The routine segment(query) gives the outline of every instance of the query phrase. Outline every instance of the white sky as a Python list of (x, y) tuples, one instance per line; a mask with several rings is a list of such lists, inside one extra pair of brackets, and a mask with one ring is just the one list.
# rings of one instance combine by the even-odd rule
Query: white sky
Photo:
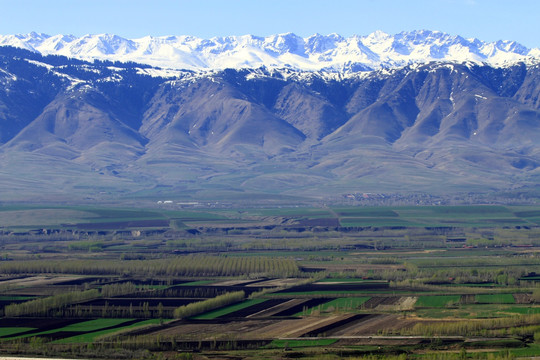
[(540, 0), (308, 0), (82, 0), (0, 0), (0, 34), (16, 34), (34, 31), (49, 34), (71, 34), (76, 35), (109, 33), (128, 38), (138, 38), (147, 35), (192, 35), (204, 38), (219, 36), (252, 34), (262, 36), (290, 32), (306, 37), (315, 33), (325, 34), (336, 33), (346, 37), (356, 34), (366, 35), (376, 30), (380, 30), (393, 34), (403, 31), (426, 29), (437, 30), (466, 37), (475, 37), (485, 41), (504, 40), (515, 40), (528, 47), (540, 47)]

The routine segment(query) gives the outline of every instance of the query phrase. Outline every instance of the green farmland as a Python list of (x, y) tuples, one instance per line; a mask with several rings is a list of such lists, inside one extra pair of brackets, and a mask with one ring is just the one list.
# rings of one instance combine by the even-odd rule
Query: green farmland
[(70, 358), (167, 360), (220, 358), (251, 359), (303, 358), (308, 359), (404, 359), (431, 359), (446, 353), (449, 359), (506, 359), (522, 356), (537, 356), (540, 327), (540, 293), (537, 281), (540, 275), (540, 207), (480, 206), (327, 207), (184, 209), (154, 205), (147, 209), (80, 206), (0, 206), (0, 236), (2, 251), (0, 270), (0, 352), (14, 356)]

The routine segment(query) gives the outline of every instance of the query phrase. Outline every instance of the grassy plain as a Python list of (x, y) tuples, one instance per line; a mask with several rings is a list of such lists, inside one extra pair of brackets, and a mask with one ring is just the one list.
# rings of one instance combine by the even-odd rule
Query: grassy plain
[(151, 209), (119, 208), (110, 208), (86, 206), (43, 206), (21, 205), (1, 205), (0, 227), (11, 229), (35, 227), (50, 227), (58, 229), (87, 225), (97, 229), (102, 224), (118, 223), (121, 227), (131, 222), (130, 227), (139, 227), (136, 222), (163, 220), (175, 221), (182, 226), (199, 223), (222, 225), (238, 223), (248, 224), (252, 223), (271, 222), (273, 218), (290, 219), (292, 224), (308, 220), (335, 219), (343, 226), (398, 226), (419, 227), (430, 226), (491, 227), (539, 225), (540, 207), (522, 207), (481, 205), (475, 206), (414, 206), (392, 207), (347, 207), (303, 208), (299, 207), (268, 209), (247, 208), (243, 209), (207, 209), (201, 208), (175, 209), (173, 205), (156, 205)]

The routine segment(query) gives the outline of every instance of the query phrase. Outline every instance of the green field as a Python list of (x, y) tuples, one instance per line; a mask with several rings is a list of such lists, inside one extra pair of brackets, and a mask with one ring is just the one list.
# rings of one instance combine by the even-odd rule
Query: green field
[[(79, 332), (82, 334), (53, 341), (53, 343), (87, 343), (95, 341), (99, 337), (125, 330), (150, 325), (158, 324), (164, 321), (160, 319), (143, 320), (130, 325), (117, 327), (116, 326), (132, 320), (133, 319), (96, 319), (82, 322), (55, 329), (29, 334), (18, 337), (14, 335), (33, 330), (37, 328), (19, 327), (0, 327), (0, 337), (7, 337), (10, 339), (24, 338), (52, 334), (62, 332)], [(111, 329), (104, 328), (115, 327)]]
[(471, 227), (513, 226), (520, 225), (538, 225), (540, 221), (540, 208), (536, 206), (524, 207), (500, 206), (489, 205), (481, 206), (406, 206), (384, 207), (358, 207), (312, 208), (302, 207), (234, 210), (230, 209), (215, 210), (201, 209), (186, 209), (182, 210), (161, 208), (152, 209), (112, 208), (85, 206), (18, 206), (6, 205), (0, 207), (2, 214), (0, 226), (18, 229), (40, 227), (69, 228), (79, 224), (88, 224), (96, 228), (100, 223), (107, 224), (133, 222), (156, 220), (170, 221), (168, 226), (178, 229), (188, 228), (190, 223), (221, 224), (230, 222), (250, 224), (260, 218), (276, 216), (285, 217), (297, 220), (338, 219), (342, 226), (349, 227), (385, 226), (392, 227), (454, 226)]
[(536, 214), (538, 210), (531, 210), (528, 212), (516, 212), (509, 206), (406, 206), (402, 207), (380, 208), (352, 208), (334, 209), (339, 216), (342, 226), (404, 226), (408, 227), (429, 226), (458, 226), (469, 227), (512, 226), (531, 223), (524, 215)]
[(351, 207), (349, 208), (333, 208), (334, 212), (338, 214), (338, 216), (343, 217), (356, 217), (375, 218), (382, 217), (386, 218), (391, 217), (399, 217), (398, 213), (392, 208), (384, 207)]
[(212, 283), (216, 281), (217, 280), (197, 280), (199, 281), (195, 281), (179, 284), (179, 286), (194, 286), (207, 285)]
[(133, 320), (133, 319), (104, 318), (103, 318), (101, 319), (91, 320), (73, 324), (60, 328), (29, 334), (24, 335), (20, 337), (11, 337), (10, 339), (18, 338), (22, 338), (47, 335), (59, 332), (76, 332), (87, 333), (97, 331), (106, 328), (119, 325), (126, 322)]
[(193, 319), (202, 320), (207, 320), (214, 319), (221, 316), (246, 308), (250, 306), (258, 304), (266, 301), (268, 299), (250, 299), (237, 304), (215, 310), (193, 317)]
[(108, 334), (112, 334), (118, 332), (139, 327), (150, 325), (155, 325), (159, 324), (164, 320), (158, 319), (151, 319), (149, 320), (144, 320), (127, 326), (97, 331), (90, 331), (83, 334), (70, 337), (53, 341), (53, 343), (61, 344), (80, 343), (89, 343), (93, 342), (100, 337)]
[(514, 304), (515, 300), (512, 294), (478, 294), (474, 297), (477, 303), (493, 304)]
[(367, 301), (372, 297), (348, 297), (344, 298), (340, 298), (332, 300), (326, 303), (320, 305), (295, 314), (295, 316), (299, 316), (310, 315), (316, 312), (323, 313), (323, 312), (342, 311), (353, 311), (361, 307), (361, 305)]
[(437, 319), (449, 318), (460, 319), (475, 319), (498, 318), (505, 318), (514, 317), (520, 315), (529, 315), (540, 314), (540, 307), (536, 306), (526, 305), (498, 304), (461, 304), (454, 307), (416, 307), (416, 312), (419, 317)]
[[(452, 358), (465, 358), (460, 350), (470, 351), (467, 358), (486, 358), (504, 348), (512, 354), (540, 354), (536, 343), (540, 338), (540, 291), (535, 280), (540, 279), (540, 219), (540, 206), (402, 206), (377, 208), (336, 206), (272, 208), (212, 209), (173, 210), (175, 205), (161, 207), (154, 203), (150, 209), (80, 206), (0, 207), (2, 247), (0, 299), (6, 317), (0, 320), (0, 352), (19, 355), (84, 358), (148, 358), (170, 360), (194, 357), (238, 359), (319, 358), (335, 359), (354, 356), (423, 358), (440, 352)], [(209, 300), (217, 305), (182, 314), (184, 304)], [(244, 295), (227, 302), (218, 302), (214, 299), (233, 290)], [(50, 303), (7, 304), (49, 297)], [(92, 298), (85, 302), (77, 300), (81, 291), (92, 291)], [(18, 224), (27, 231), (12, 231), (10, 224)], [(67, 301), (56, 301), (56, 294), (61, 295)], [(83, 227), (79, 225), (97, 223), (97, 227)], [(256, 299), (245, 299), (256, 290)], [(118, 222), (118, 227), (99, 227)], [(162, 224), (159, 229), (148, 224)]]
[(28, 331), (35, 330), (35, 328), (25, 327), (0, 327), (0, 337), (9, 337), (9, 336)]
[(430, 296), (419, 296), (415, 304), (416, 307), (444, 307), (450, 304), (455, 304), (459, 303), (461, 296), (459, 295), (434, 295)]
[(373, 226), (392, 227), (396, 226), (403, 227), (412, 227), (419, 226), (419, 224), (416, 224), (410, 221), (398, 218), (370, 218), (368, 217), (364, 218), (348, 217), (340, 218), (340, 222), (341, 226), (346, 227), (362, 227)]
[(35, 227), (44, 228), (50, 227), (55, 228), (72, 228), (86, 224), (94, 229), (99, 229), (99, 224), (103, 224), (106, 228), (115, 223), (119, 224), (132, 222), (135, 228), (138, 222), (156, 220), (171, 221), (174, 227), (185, 227), (184, 222), (207, 222), (228, 220), (228, 218), (218, 213), (203, 211), (191, 211), (158, 209), (154, 210), (115, 208), (106, 208), (83, 206), (50, 206), (46, 207), (32, 206), (0, 206), (0, 211), (3, 215), (0, 219), (0, 226), (9, 229), (30, 229)]

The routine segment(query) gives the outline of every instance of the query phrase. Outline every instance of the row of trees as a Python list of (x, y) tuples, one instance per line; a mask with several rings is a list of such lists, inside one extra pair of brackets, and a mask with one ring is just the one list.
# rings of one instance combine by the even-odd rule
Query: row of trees
[(56, 309), (63, 307), (67, 305), (100, 297), (101, 295), (98, 289), (92, 289), (90, 290), (69, 292), (43, 298), (36, 299), (18, 304), (13, 304), (7, 305), (4, 309), (5, 316), (12, 317), (30, 315), (39, 315), (48, 314)]
[(116, 296), (125, 295), (137, 292), (137, 286), (131, 282), (123, 282), (125, 283), (120, 283), (103, 285), (101, 289), (101, 297), (111, 297)]
[(112, 284), (104, 285), (101, 290), (95, 289), (80, 291), (72, 291), (28, 301), (21, 303), (7, 305), (4, 310), (4, 315), (10, 317), (30, 315), (53, 315), (65, 307), (65, 311), (60, 311), (64, 315), (82, 314), (83, 313), (80, 307), (67, 306), (77, 303), (103, 297), (111, 297), (129, 294), (137, 291), (136, 285), (128, 281), (124, 283)]
[(230, 292), (210, 299), (181, 306), (175, 309), (173, 313), (174, 317), (175, 318), (179, 319), (191, 317), (206, 312), (234, 303), (238, 302), (244, 299), (245, 295), (244, 291), (239, 291), (235, 292)]

